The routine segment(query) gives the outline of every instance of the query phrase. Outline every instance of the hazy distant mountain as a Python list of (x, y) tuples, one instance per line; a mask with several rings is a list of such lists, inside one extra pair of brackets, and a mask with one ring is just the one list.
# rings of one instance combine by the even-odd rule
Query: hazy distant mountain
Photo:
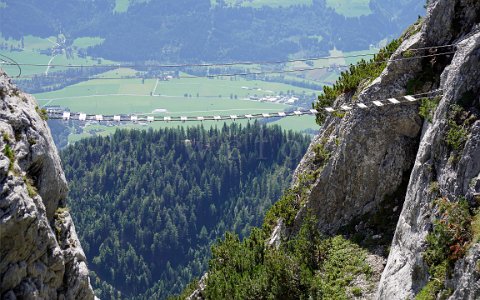
[(372, 0), (370, 4), (371, 14), (348, 18), (336, 12), (325, 0), (313, 0), (310, 5), (298, 5), (282, 7), (264, 7), (258, 8), (231, 5), (231, 1), (217, 1), (213, 7), (210, 0), (174, 0), (128, 1), (44, 0), (40, 6), (36, 0), (7, 0), (0, 10), (2, 22), (1, 34), (5, 37), (19, 37), (30, 34), (43, 37), (63, 33), (70, 39), (83, 36), (99, 36), (105, 39), (104, 43), (89, 50), (89, 54), (117, 60), (126, 60), (130, 61), (152, 59), (166, 61), (213, 61), (284, 58), (290, 55), (320, 55), (335, 47), (341, 50), (355, 50), (368, 48), (370, 44), (377, 43), (387, 37), (395, 37), (420, 14), (424, 13), (423, 2), (411, 0), (396, 1)]

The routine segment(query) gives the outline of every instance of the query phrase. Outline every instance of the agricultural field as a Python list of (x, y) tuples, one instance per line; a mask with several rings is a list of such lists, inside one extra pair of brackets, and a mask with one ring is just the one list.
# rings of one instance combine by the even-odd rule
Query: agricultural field
[(254, 101), (249, 99), (250, 96), (258, 97), (291, 94), (305, 94), (314, 100), (319, 91), (300, 88), (284, 84), (241, 79), (234, 80), (230, 79), (184, 78), (163, 81), (154, 79), (126, 78), (121, 77), (130, 74), (135, 74), (135, 70), (127, 69), (120, 69), (104, 73), (97, 78), (82, 82), (54, 92), (35, 94), (41, 106), (50, 105), (57, 105), (69, 108), (73, 111), (80, 111), (88, 113), (116, 114), (125, 113), (152, 113), (157, 109), (166, 109), (169, 115), (179, 114), (192, 115), (209, 112), (222, 113), (234, 113), (241, 114), (250, 110), (267, 111), (282, 111), (288, 106), (284, 104)]
[[(345, 16), (346, 17), (358, 17), (364, 15), (368, 15), (372, 13), (369, 6), (371, 0), (326, 0), (327, 6), (333, 8), (337, 13)], [(286, 7), (296, 5), (312, 5), (313, 0), (225, 0), (225, 4), (226, 3), (232, 6), (240, 6), (247, 7), (260, 8), (264, 6), (275, 7)], [(211, 0), (212, 6), (216, 5), (217, 1), (215, 0)], [(117, 6), (119, 2), (128, 2), (128, 0), (117, 0)]]
[[(73, 85), (57, 91), (39, 94), (35, 95), (40, 106), (59, 106), (63, 108), (68, 108), (72, 111), (94, 114), (129, 114), (134, 113), (161, 116), (180, 116), (237, 115), (271, 112), (279, 112), (293, 107), (283, 103), (262, 102), (257, 100), (250, 100), (250, 96), (258, 97), (290, 94), (303, 95), (314, 100), (320, 92), (284, 84), (242, 79), (233, 79), (183, 78), (164, 81), (153, 79), (126, 79), (122, 76), (134, 75), (136, 71), (131, 69), (118, 69), (101, 74), (93, 79)], [(317, 128), (313, 117), (308, 123), (304, 117), (277, 121), (286, 128), (300, 131)], [(83, 134), (70, 136), (70, 142), (94, 134), (110, 134), (115, 128), (97, 124), (92, 124), (86, 128)], [(197, 125), (197, 122), (185, 124), (157, 122), (147, 126), (155, 128), (168, 126)], [(147, 125), (132, 124), (123, 124), (123, 128), (145, 128)], [(249, 121), (236, 121), (244, 124)], [(213, 123), (209, 122), (205, 124), (209, 126)]]
[(80, 37), (82, 38), (78, 38), (73, 41), (73, 46), (78, 48), (81, 49), (85, 49), (89, 47), (91, 47), (102, 44), (104, 40), (103, 38), (97, 37)]
[[(357, 17), (371, 14), (372, 12), (369, 6), (371, 0), (326, 0), (327, 6), (333, 8), (337, 13), (345, 16), (346, 17)], [(259, 8), (266, 6), (271, 7), (287, 7), (297, 5), (312, 5), (313, 0), (224, 0), (224, 2), (230, 6), (237, 6)], [(134, 3), (146, 2), (148, 0), (116, 0), (115, 4), (114, 12), (118, 13), (122, 13), (127, 11), (130, 5)], [(212, 6), (217, 5), (218, 0), (210, 0)]]
[(130, 3), (130, 0), (116, 0), (115, 3), (114, 12), (118, 13), (122, 13), (127, 11), (129, 7)]
[(281, 126), (284, 130), (290, 130), (302, 132), (303, 131), (309, 130), (313, 130), (315, 131), (319, 129), (318, 125), (317, 125), (315, 120), (315, 116), (311, 115), (306, 115), (302, 116), (296, 117), (283, 118), (277, 121), (269, 123), (269, 124), (273, 125), (277, 125)]
[[(295, 5), (312, 5), (313, 0), (224, 0), (225, 3), (230, 6), (236, 6), (247, 7), (260, 8), (264, 6), (273, 7), (287, 7)], [(137, 3), (146, 2), (149, 0), (116, 0), (114, 10), (115, 13), (121, 13), (126, 12), (131, 5)], [(210, 0), (212, 6), (216, 6), (219, 1), (215, 0)]]
[(348, 66), (356, 63), (363, 59), (368, 61), (374, 57), (374, 54), (378, 53), (380, 45), (377, 45), (378, 47), (373, 46), (367, 50), (345, 52), (335, 49), (329, 51), (329, 56), (325, 59), (313, 60), (309, 62), (295, 62), (288, 64), (287, 68), (292, 69), (302, 69), (317, 68), (319, 69), (303, 72), (301, 73), (306, 81), (320, 83), (323, 85), (332, 85), (337, 79), (344, 67), (340, 69), (335, 66)]
[[(0, 54), (8, 57), (21, 64), (27, 64), (21, 66), (21, 75), (25, 76), (45, 74), (49, 72), (58, 71), (62, 71), (66, 69), (65, 67), (28, 66), (28, 64), (35, 64), (46, 65), (50, 64), (65, 65), (71, 64), (78, 65), (86, 65), (111, 64), (114, 62), (107, 60), (94, 58), (86, 56), (81, 58), (78, 53), (84, 51), (88, 48), (102, 43), (103, 39), (96, 37), (86, 37), (78, 38), (72, 41), (70, 47), (63, 44), (59, 44), (59, 37), (55, 37), (41, 38), (33, 36), (25, 36), (22, 40), (6, 39), (0, 35)], [(11, 76), (14, 77), (19, 74), (17, 66), (0, 64), (1, 68)], [(71, 55), (65, 53), (67, 48)], [(53, 54), (53, 49), (56, 49), (55, 54)]]
[[(297, 87), (287, 84), (254, 80), (247, 80), (243, 78), (183, 78), (164, 81), (155, 79), (123, 78), (139, 74), (136, 70), (123, 68), (103, 73), (89, 80), (52, 92), (36, 94), (40, 106), (59, 106), (78, 112), (102, 114), (126, 114), (133, 113), (177, 116), (222, 115), (273, 112), (283, 111), (292, 107), (284, 103), (261, 102), (250, 98), (260, 98), (270, 96), (300, 95), (313, 101), (321, 91)], [(54, 64), (81, 64), (85, 65), (110, 64), (115, 62), (99, 59), (81, 58), (77, 55), (80, 50), (103, 43), (103, 39), (96, 37), (85, 37), (76, 39), (67, 43), (74, 53), (68, 59), (64, 51), (54, 57), (46, 54), (62, 41), (62, 37), (40, 38), (26, 35), (22, 40), (0, 39), (4, 50), (0, 52), (22, 63), (43, 64), (50, 62)], [(341, 71), (330, 67), (336, 65), (347, 65), (352, 64), (363, 58), (368, 59), (373, 56), (349, 58), (337, 58), (341, 56), (372, 54), (378, 52), (377, 47), (364, 51), (344, 52), (334, 49), (330, 51), (330, 59), (291, 63), (285, 69), (319, 67), (324, 69), (295, 73), (285, 74), (283, 79), (308, 83), (333, 84)], [(268, 123), (281, 125), (283, 128), (298, 131), (309, 131), (318, 129), (313, 116), (304, 116), (297, 118), (288, 118)], [(70, 136), (71, 141), (94, 134), (109, 134), (116, 128), (92, 123), (82, 134), (74, 134)], [(22, 66), (22, 75), (45, 74), (47, 67), (34, 67)], [(155, 128), (169, 126), (184, 126), (188, 124), (168, 123), (154, 123), (147, 126)], [(15, 76), (17, 71), (15, 66), (3, 66), (9, 75)], [(146, 124), (123, 124), (124, 128), (145, 128)], [(262, 71), (261, 66), (252, 65), (248, 67), (254, 72)], [(62, 70), (51, 67), (49, 71)], [(181, 72), (180, 77), (190, 76)], [(188, 123), (189, 126), (197, 123)]]
[(332, 8), (338, 13), (347, 17), (358, 17), (364, 15), (368, 15), (372, 13), (372, 12), (369, 6), (371, 0), (327, 0), (327, 5)]
[(116, 13), (123, 13), (128, 11), (128, 9), (132, 4), (137, 3), (147, 2), (151, 0), (115, 0), (115, 4), (114, 11)]
[[(19, 52), (6, 52), (0, 50), (0, 54), (5, 55), (22, 64), (40, 64), (44, 65), (51, 64), (59, 64), (64, 65), (64, 64), (87, 65), (103, 65), (110, 64), (113, 62), (106, 60), (100, 60), (96, 59), (75, 57), (74, 59), (67, 59), (64, 54), (55, 56), (52, 60), (52, 56), (41, 54), (40, 53), (23, 51)], [(21, 67), (22, 71), (21, 76), (40, 75), (50, 72), (67, 70), (67, 68), (63, 67), (50, 67), (47, 72), (47, 67), (45, 66), (38, 67), (34, 66), (28, 66), (22, 65)], [(18, 68), (15, 66), (5, 66), (0, 67), (8, 74), (13, 77), (18, 76)]]
[[(237, 5), (245, 7), (249, 7), (260, 8), (264, 6), (273, 7), (286, 7), (296, 5), (312, 5), (313, 0), (226, 0), (225, 2), (233, 6)], [(216, 2), (215, 0), (211, 0), (213, 6)]]
[[(40, 106), (59, 106), (78, 112), (102, 114), (126, 114), (133, 113), (177, 116), (222, 115), (273, 112), (283, 111), (292, 107), (284, 103), (261, 102), (250, 98), (260, 98), (270, 96), (301, 95), (313, 101), (321, 91), (297, 87), (287, 84), (229, 77), (212, 79), (206, 78), (183, 78), (164, 81), (155, 79), (123, 78), (139, 74), (136, 70), (123, 68), (103, 73), (89, 80), (52, 92), (36, 94)], [(90, 65), (115, 63), (107, 60), (79, 57), (78, 52), (89, 47), (101, 44), (103, 39), (96, 37), (84, 37), (68, 42), (73, 53), (68, 58), (64, 51), (54, 56), (48, 55), (48, 51), (62, 44), (62, 37), (40, 38), (26, 35), (22, 40), (16, 40), (0, 38), (0, 43), (3, 47), (0, 53), (8, 56), (17, 61), (29, 64), (77, 64)], [(368, 59), (373, 56), (349, 58), (337, 58), (341, 56), (360, 55), (376, 53), (378, 49), (373, 48), (364, 51), (342, 52), (335, 49), (330, 51), (330, 59), (291, 63), (285, 69), (302, 68), (328, 68), (304, 72), (285, 74), (284, 80), (317, 83), (328, 85), (334, 83), (341, 71), (330, 67), (336, 65), (347, 65), (352, 64), (363, 58)], [(309, 131), (318, 129), (313, 116), (279, 119), (268, 124), (277, 124), (288, 130)], [(89, 124), (81, 134), (71, 134), (70, 142), (95, 134), (109, 134), (117, 128), (96, 124)], [(150, 124), (122, 124), (123, 128), (169, 127), (197, 125), (197, 123), (180, 124), (159, 122)], [(22, 66), (22, 75), (44, 74), (48, 68)], [(15, 76), (17, 71), (16, 66), (3, 66), (9, 75)], [(260, 66), (252, 65), (248, 67), (254, 72), (261, 71)], [(63, 70), (59, 67), (55, 68), (51, 67), (48, 71)], [(219, 124), (205, 123), (206, 127)], [(189, 75), (181, 73), (180, 78)], [(275, 3), (288, 3), (280, 0)], [(236, 121), (246, 123), (249, 121)]]

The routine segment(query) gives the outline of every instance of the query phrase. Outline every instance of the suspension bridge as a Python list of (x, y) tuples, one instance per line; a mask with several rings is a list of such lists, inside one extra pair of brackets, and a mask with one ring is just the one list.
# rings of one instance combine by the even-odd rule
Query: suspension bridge
[(369, 102), (358, 102), (350, 104), (345, 104), (338, 107), (325, 107), (320, 110), (314, 109), (304, 109), (289, 111), (284, 111), (246, 114), (238, 115), (215, 115), (193, 116), (155, 116), (144, 114), (124, 114), (114, 115), (88, 114), (79, 112), (63, 111), (56, 109), (46, 109), (49, 119), (86, 121), (107, 122), (115, 122), (119, 123), (124, 122), (192, 122), (231, 120), (231, 121), (242, 120), (277, 118), (282, 118), (306, 115), (316, 115), (323, 110), (325, 113), (348, 112), (357, 109), (363, 110), (382, 107), (392, 105), (397, 105), (417, 102), (421, 99), (441, 96), (441, 88), (430, 92), (412, 95), (408, 95), (392, 98), (377, 100)]
[[(188, 115), (154, 115), (150, 113), (140, 114), (119, 114), (115, 115), (91, 114), (80, 112), (72, 112), (67, 109), (63, 111), (56, 108), (45, 108), (49, 119), (106, 122), (114, 123), (131, 122), (195, 122), (202, 121), (241, 120), (277, 118), (285, 118), (306, 115), (315, 115), (322, 113), (348, 112), (357, 109), (366, 110), (391, 105), (398, 105), (416, 102), (420, 99), (439, 96), (440, 89), (425, 93), (413, 95), (405, 95), (384, 99), (379, 99), (368, 102), (359, 102), (341, 105), (337, 107), (325, 107), (317, 109), (299, 109), (288, 111), (262, 112), (245, 113), (240, 115), (231, 114), (225, 115), (208, 115), (190, 116), (191, 112), (184, 112)], [(22, 76), (21, 66), (46, 67), (83, 68), (153, 68), (164, 69), (194, 67), (212, 67), (242, 65), (275, 65), (291, 63), (340, 58), (347, 58), (368, 56), (377, 54), (371, 54), (331, 57), (317, 57), (279, 61), (253, 61), (218, 63), (180, 64), (162, 64), (142, 65), (128, 64), (96, 65), (82, 65), (54, 64), (50, 62), (46, 64), (19, 63), (4, 55), (0, 56), (0, 64), (10, 66), (17, 66), (19, 73), (16, 78), (32, 78), (32, 76)], [(376, 64), (392, 63), (409, 60), (432, 58), (439, 56), (451, 55), (455, 53), (457, 44), (415, 48), (403, 52), (396, 58), (369, 62)], [(302, 68), (253, 72), (246, 72), (211, 74), (196, 76), (191, 75), (179, 76), (179, 78), (222, 77), (243, 76), (269, 74), (276, 74), (311, 71), (329, 68), (325, 66), (320, 67)], [(115, 78), (89, 77), (88, 79), (122, 79)], [(45, 75), (44, 78), (55, 77), (55, 75)], [(337, 66), (347, 68), (352, 65)], [(416, 54), (420, 52), (427, 52), (422, 54)]]

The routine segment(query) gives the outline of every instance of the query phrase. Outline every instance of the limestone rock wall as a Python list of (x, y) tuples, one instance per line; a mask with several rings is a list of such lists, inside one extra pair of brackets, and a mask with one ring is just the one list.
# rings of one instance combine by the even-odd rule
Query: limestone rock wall
[(66, 208), (66, 198), (68, 190), (60, 160), (49, 130), (33, 97), (18, 90), (10, 81), (4, 72), (0, 70), (0, 284), (0, 299), (94, 299), (93, 291), (90, 285), (85, 255), (78, 239), (72, 219)]
[[(478, 119), (467, 127), (468, 134), (465, 146), (461, 153), (454, 154), (446, 144), (448, 114), (453, 104), (464, 102), (467, 93), (471, 99), (470, 110), (480, 114), (480, 2), (476, 0), (430, 0), (428, 4), (428, 13), (422, 24), (410, 29), (403, 42), (392, 58), (401, 60), (390, 62), (382, 74), (372, 82), (366, 82), (357, 92), (343, 95), (336, 100), (335, 106), (358, 101), (368, 102), (406, 95), (408, 82), (424, 73), (428, 64), (437, 78), (421, 87), (423, 92), (440, 89), (443, 95), (436, 110), (432, 123), (422, 122), (418, 114), (418, 104), (390, 106), (368, 110), (358, 109), (342, 118), (328, 117), (320, 133), (313, 141), (295, 173), (293, 185), (300, 182), (305, 174), (311, 174), (319, 169), (314, 152), (321, 146), (330, 155), (306, 196), (306, 200), (297, 215), (293, 230), (299, 227), (306, 213), (313, 212), (319, 220), (320, 229), (327, 234), (344, 233), (345, 228), (358, 233), (370, 230), (365, 223), (376, 213), (385, 219), (393, 217), (395, 232), (389, 253), (379, 252), (381, 256), (388, 256), (375, 298), (382, 299), (413, 299), (429, 279), (428, 269), (422, 257), (426, 247), (426, 235), (431, 230), (435, 212), (433, 202), (438, 195), (433, 195), (430, 191), (431, 182), (437, 182), (441, 196), (454, 200), (462, 196), (472, 203), (480, 194), (480, 123)], [(447, 287), (453, 290), (452, 299), (480, 299), (479, 249), (478, 242), (472, 245), (465, 258), (456, 262), (454, 278), (447, 283)], [(414, 53), (426, 55), (455, 50), (455, 54), (419, 59), (402, 59), (402, 54), (410, 49), (446, 45), (442, 50), (426, 50)], [(381, 227), (376, 227), (381, 232), (374, 232), (374, 238), (382, 239)], [(447, 46), (457, 44), (455, 48)]]
[[(476, 120), (469, 129), (469, 134), (464, 149), (458, 154), (453, 154), (446, 144), (448, 112), (452, 104), (459, 103), (467, 92), (473, 92), (476, 98), (477, 106), (480, 93), (480, 32), (460, 41), (455, 58), (443, 73), (441, 87), (445, 89), (444, 95), (436, 111), (433, 124), (429, 126), (423, 138), (419, 149), (407, 192), (404, 206), (397, 227), (387, 265), (382, 278), (378, 296), (382, 299), (403, 299), (414, 296), (424, 285), (429, 277), (422, 255), (426, 247), (425, 239), (431, 226), (434, 213), (432, 203), (435, 198), (444, 197), (454, 200), (460, 197), (465, 197), (468, 201), (473, 202), (475, 197), (480, 194), (480, 120)], [(466, 259), (456, 263), (456, 272), (463, 275), (449, 284), (455, 292), (452, 299), (480, 299), (480, 288), (479, 283), (480, 273), (472, 259), (480, 255), (478, 244), (470, 249)], [(440, 196), (429, 187), (434, 181), (438, 186)], [(456, 155), (460, 158), (457, 163), (452, 156)], [(464, 285), (463, 280), (469, 283)], [(471, 270), (463, 272), (459, 270)]]

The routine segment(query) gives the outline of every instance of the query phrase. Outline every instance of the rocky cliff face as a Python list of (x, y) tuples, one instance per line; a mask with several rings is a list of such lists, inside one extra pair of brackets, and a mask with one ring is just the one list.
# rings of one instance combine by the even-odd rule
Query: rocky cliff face
[(67, 185), (58, 155), (49, 130), (33, 97), (18, 90), (10, 81), (0, 69), (0, 226), (0, 299), (95, 299), (89, 280), (85, 256), (76, 234), (74, 225), (66, 206)]
[[(315, 139), (296, 171), (294, 185), (298, 184), (306, 174), (318, 173), (296, 218), (293, 233), (300, 225), (307, 212), (312, 212), (318, 217), (320, 230), (328, 234), (342, 234), (359, 239), (359, 243), (370, 249), (371, 253), (386, 264), (379, 282), (373, 282), (378, 286), (375, 299), (413, 299), (434, 276), (423, 258), (427, 247), (427, 234), (431, 232), (439, 213), (436, 199), (443, 198), (454, 204), (464, 198), (469, 203), (471, 213), (479, 205), (480, 183), (480, 2), (475, 0), (431, 0), (429, 4), (427, 16), (423, 23), (412, 27), (403, 38), (402, 44), (391, 58), (400, 60), (390, 62), (379, 78), (370, 83), (366, 82), (357, 91), (338, 97), (334, 106), (358, 102), (368, 102), (407, 95), (414, 86), (417, 93), (440, 89), (442, 94), (430, 123), (419, 118), (419, 104), (395, 105), (366, 110), (357, 109), (343, 117), (328, 117), (320, 133)], [(480, 299), (480, 287), (479, 240), (474, 238), (465, 246), (467, 253), (456, 261), (453, 271), (442, 288), (449, 291), (452, 299)], [(422, 59), (404, 59), (407, 52), (425, 56), (454, 51), (454, 54), (427, 57)], [(319, 149), (327, 159), (319, 166), (317, 153)], [(272, 243), (278, 241), (281, 223), (271, 238)], [(433, 46), (447, 46), (433, 50), (409, 50)], [(448, 139), (456, 137), (462, 141), (458, 145)]]
[[(428, 273), (422, 255), (426, 247), (425, 240), (435, 216), (433, 201), (440, 196), (453, 201), (464, 198), (475, 206), (480, 192), (480, 109), (479, 103), (480, 87), (480, 30), (473, 30), (472, 34), (458, 40), (458, 49), (452, 62), (442, 74), (440, 87), (444, 89), (444, 94), (435, 113), (432, 124), (428, 124), (417, 153), (415, 164), (411, 175), (403, 209), (396, 230), (388, 262), (382, 277), (378, 297), (384, 299), (405, 299), (418, 293), (428, 279)], [(453, 299), (480, 299), (480, 273), (476, 263), (480, 255), (478, 239), (468, 252), (466, 258), (457, 262), (455, 267), (456, 279), (451, 281), (448, 287), (454, 291)], [(458, 104), (472, 118), (465, 126), (465, 145), (461, 145), (456, 151), (447, 146), (445, 141), (452, 129), (449, 124), (452, 106)], [(431, 13), (435, 14), (441, 3), (431, 7)], [(477, 2), (477, 13), (479, 13)]]
[[(415, 94), (432, 96), (422, 101), (364, 109), (357, 108), (346, 114), (332, 114), (326, 118), (319, 135), (315, 137), (295, 172), (291, 190), (296, 194), (281, 200), (283, 207), (277, 207), (277, 223), (265, 245), (269, 249), (280, 249), (282, 244), (294, 241), (306, 217), (312, 214), (317, 218), (320, 231), (327, 235), (342, 235), (369, 250), (366, 260), (373, 272), (368, 276), (351, 276), (349, 284), (357, 290), (347, 297), (361, 299), (480, 299), (480, 60), (480, 2), (476, 0), (429, 0), (427, 18), (409, 28), (401, 38), (399, 46), (379, 77), (373, 80), (365, 78), (354, 91), (347, 92), (337, 97), (333, 106), (350, 105), (360, 102), (368, 103)], [(189, 298), (203, 300), (204, 280)], [(355, 82), (359, 73), (347, 75), (345, 82)], [(293, 222), (291, 212), (296, 212)], [(322, 269), (316, 271), (322, 276)]]

